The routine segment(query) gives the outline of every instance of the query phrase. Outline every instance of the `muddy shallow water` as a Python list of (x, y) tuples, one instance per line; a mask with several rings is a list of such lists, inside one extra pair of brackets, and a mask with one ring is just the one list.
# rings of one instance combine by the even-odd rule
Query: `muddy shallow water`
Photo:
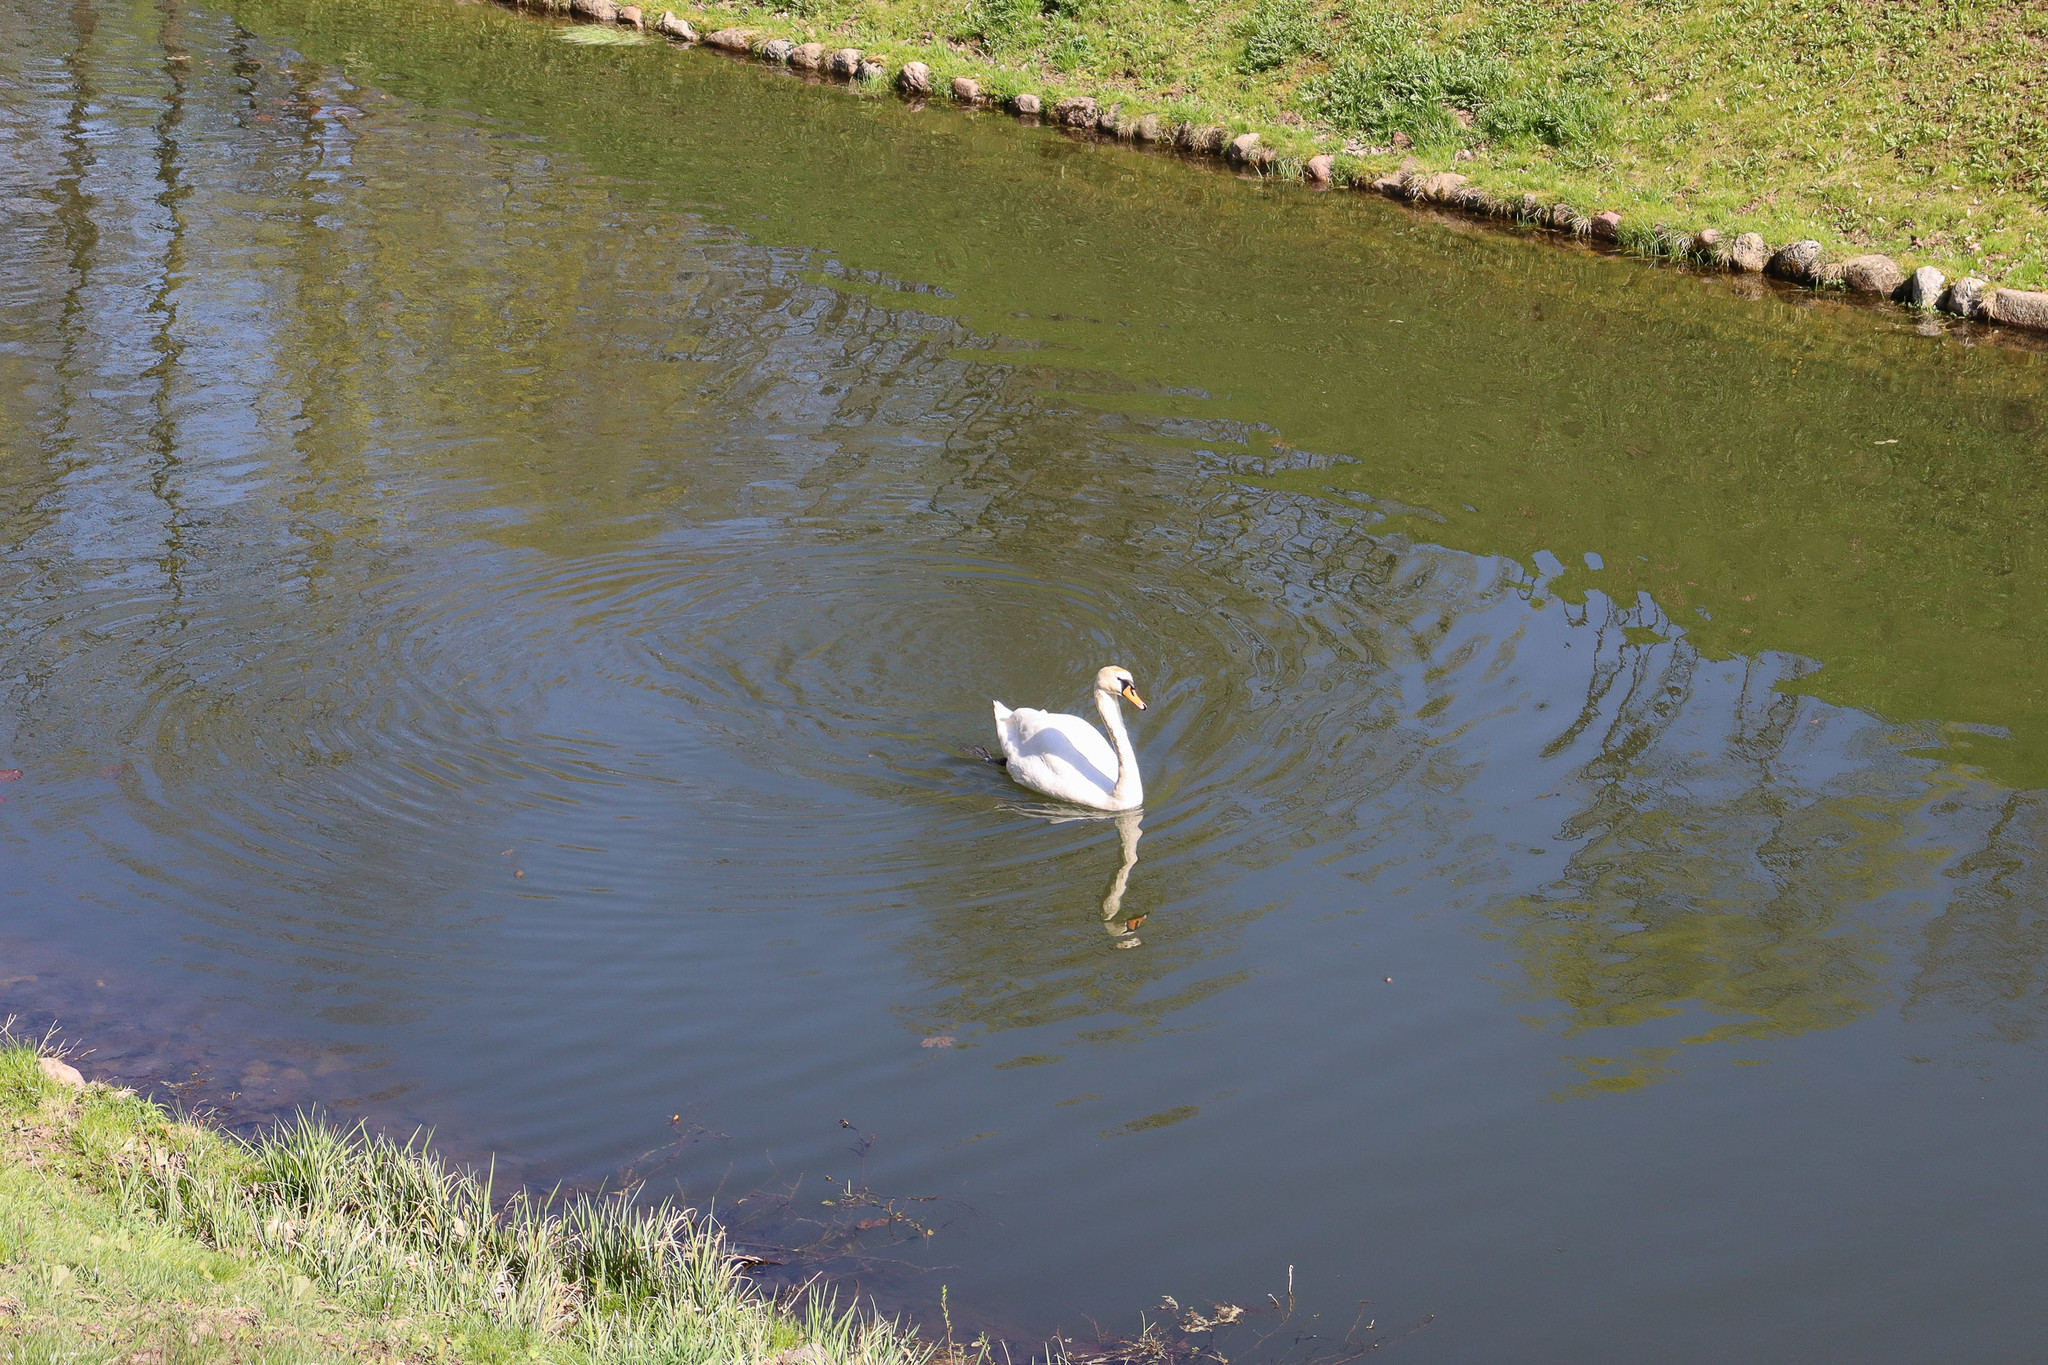
[[(7, 644), (0, 1008), (74, 1028), (106, 1067), (254, 1115), (315, 1101), (553, 1181), (648, 1178), (816, 1253), (899, 1304), (1013, 1335), (1135, 1330), (1158, 1298), (1266, 1307), (1223, 1352), (1327, 1358), (1376, 1340), (1436, 1360), (2030, 1360), (2047, 1330), (2042, 1132), (2048, 726), (2038, 601), (2048, 404), (2041, 356), (1805, 298), (1738, 299), (1729, 286), (979, 118), (832, 91), (700, 52), (565, 45), (550, 26), (480, 4), (29, 9), (10, 0), (0, 58), (0, 493)], [(1077, 710), (1096, 666), (1129, 665), (1153, 707), (1132, 722), (1150, 794), (1141, 823), (1048, 820), (965, 748), (992, 740), (988, 699)]]

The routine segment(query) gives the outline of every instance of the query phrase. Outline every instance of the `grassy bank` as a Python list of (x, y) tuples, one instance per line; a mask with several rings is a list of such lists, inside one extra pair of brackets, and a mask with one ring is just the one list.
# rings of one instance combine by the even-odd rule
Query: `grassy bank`
[(1812, 236), (1835, 258), (1870, 251), (2019, 288), (2048, 287), (2048, 10), (2030, 0), (1251, 0), (803, 0), (780, 4), (676, 6), (701, 27), (756, 26), (762, 36), (864, 48), (893, 71), (910, 59), (928, 63), (942, 93), (950, 76), (971, 75), (991, 94), (1087, 95), (1163, 121), (1259, 132), (1285, 173), (1320, 153), (1336, 153), (1339, 180), (1367, 183), (1409, 158), (1468, 175), (1479, 188), (1621, 213), (1628, 224), (1760, 233), (1774, 245)]
[(686, 1211), (613, 1199), (494, 1197), (487, 1180), (443, 1165), (429, 1152), (301, 1120), (251, 1143), (176, 1119), (148, 1101), (101, 1086), (78, 1088), (46, 1076), (34, 1048), (7, 1040), (0, 1050), (0, 1355), (7, 1362), (406, 1360), (617, 1362), (789, 1362), (793, 1365), (925, 1365), (933, 1353), (895, 1325), (818, 1299), (778, 1304), (751, 1290), (739, 1277), (718, 1229)]

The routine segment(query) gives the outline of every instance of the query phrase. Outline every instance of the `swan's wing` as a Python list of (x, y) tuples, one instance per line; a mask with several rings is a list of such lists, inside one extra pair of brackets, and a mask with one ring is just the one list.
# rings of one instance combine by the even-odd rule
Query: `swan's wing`
[(1094, 768), (1106, 786), (1114, 786), (1118, 763), (1114, 749), (1098, 729), (1078, 716), (1019, 707), (1010, 713), (1009, 722), (1020, 754), (1046, 753), (1079, 760)]
[(1043, 753), (1032, 753), (1012, 759), (1007, 766), (1010, 776), (1020, 785), (1060, 801), (1096, 809), (1110, 809), (1111, 784), (1102, 782), (1092, 768), (1079, 767), (1061, 756)]
[(1057, 798), (1091, 806), (1103, 806), (1115, 784), (1117, 765), (1116, 753), (1100, 732), (1079, 717), (1021, 707), (1003, 717), (998, 729), (1011, 776), (1023, 785)]

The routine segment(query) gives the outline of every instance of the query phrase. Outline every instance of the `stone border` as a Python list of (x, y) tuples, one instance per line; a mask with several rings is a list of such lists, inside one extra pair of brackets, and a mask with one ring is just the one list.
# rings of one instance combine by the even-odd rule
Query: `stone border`
[[(1760, 234), (1748, 231), (1730, 239), (1713, 227), (1694, 233), (1627, 223), (1617, 210), (1584, 213), (1568, 203), (1545, 204), (1537, 194), (1504, 194), (1479, 188), (1456, 172), (1427, 170), (1410, 157), (1392, 176), (1344, 182), (1395, 199), (1566, 234), (1653, 259), (1668, 259), (1733, 273), (1769, 276), (1791, 284), (1890, 301), (1908, 309), (2025, 330), (2048, 332), (2048, 293), (2007, 289), (1972, 275), (1950, 281), (1932, 265), (1908, 271), (1884, 254), (1861, 254), (1836, 263), (1827, 259), (1822, 243), (1809, 238), (1772, 249)], [(754, 28), (724, 28), (700, 37), (688, 20), (665, 11), (650, 23), (640, 8), (607, 0), (503, 0), (509, 5), (655, 31), (684, 46), (702, 43), (726, 52), (850, 82), (871, 83), (891, 78), (888, 66), (861, 50), (761, 35)], [(1040, 95), (1022, 92), (999, 105), (1020, 120), (1113, 139), (1167, 147), (1264, 176), (1282, 173), (1281, 157), (1253, 131), (1232, 136), (1223, 126), (1164, 125), (1156, 115), (1128, 116), (1087, 96), (1062, 97), (1048, 112)], [(909, 61), (895, 71), (891, 84), (907, 99), (921, 101), (934, 95), (935, 77), (925, 62)], [(999, 108), (974, 79), (954, 77), (947, 93), (956, 104), (970, 108)], [(1333, 154), (1312, 156), (1300, 169), (1304, 182), (1327, 189), (1340, 183)]]

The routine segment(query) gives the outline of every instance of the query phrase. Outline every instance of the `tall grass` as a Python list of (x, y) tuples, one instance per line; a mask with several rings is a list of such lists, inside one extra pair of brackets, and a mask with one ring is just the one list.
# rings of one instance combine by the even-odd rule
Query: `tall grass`
[(968, 0), (952, 36), (957, 40), (978, 42), (986, 51), (996, 52), (1025, 39), (1027, 35), (1043, 30), (1039, 0)]
[(1245, 49), (1241, 64), (1243, 70), (1254, 74), (1275, 69), (1318, 48), (1321, 31), (1308, 0), (1258, 0), (1244, 22)]
[(930, 1365), (935, 1350), (901, 1324), (814, 1290), (780, 1301), (749, 1285), (722, 1229), (693, 1210), (626, 1192), (575, 1196), (494, 1189), (491, 1174), (445, 1163), (422, 1139), (401, 1142), (304, 1115), (249, 1140), (179, 1121), (145, 1100), (96, 1087), (75, 1098), (40, 1075), (36, 1047), (0, 1037), (0, 1112), (32, 1118), (10, 1132), (43, 1131), (84, 1190), (102, 1190), (99, 1221), (176, 1240), (220, 1261), (219, 1273), (283, 1280), (290, 1303), (328, 1297), (373, 1320), (439, 1321), (475, 1343), (567, 1361), (742, 1365), (803, 1345), (816, 1365)]
[(159, 1145), (115, 1159), (115, 1182), (125, 1207), (183, 1227), (216, 1248), (261, 1252), (296, 1266), (311, 1280), (383, 1311), (483, 1317), (502, 1327), (563, 1339), (598, 1360), (704, 1362), (756, 1360), (813, 1339), (835, 1360), (852, 1365), (924, 1365), (930, 1352), (896, 1324), (810, 1295), (792, 1312), (780, 1312), (744, 1282), (722, 1229), (669, 1201), (639, 1203), (629, 1193), (561, 1198), (519, 1192), (495, 1199), (490, 1175), (447, 1165), (420, 1141), (400, 1142), (305, 1115), (203, 1161)]
[(1487, 105), (1478, 114), (1478, 128), (1487, 139), (1504, 143), (1539, 142), (1563, 149), (1587, 146), (1604, 136), (1612, 123), (1612, 108), (1599, 94), (1588, 89), (1567, 87), (1518, 92)]
[(1512, 75), (1505, 63), (1493, 55), (1463, 51), (1433, 52), (1418, 45), (1402, 45), (1391, 50), (1357, 55), (1304, 84), (1304, 97), (1313, 111), (1339, 128), (1386, 138), (1402, 132), (1419, 144), (1428, 145), (1456, 140), (1463, 130), (1453, 110), (1473, 111), (1488, 106), (1507, 85)]
[(1503, 144), (1540, 143), (1559, 148), (1580, 148), (1604, 138), (1613, 123), (1612, 107), (1597, 91), (1579, 85), (1519, 86), (1516, 73), (1503, 58), (1482, 47), (1470, 46), (1434, 52), (1406, 35), (1390, 34), (1389, 41), (1369, 42), (1304, 86), (1304, 98), (1314, 112), (1343, 130), (1390, 138), (1398, 131), (1424, 147), (1470, 140), (1458, 111), (1462, 111), (1483, 140)]

